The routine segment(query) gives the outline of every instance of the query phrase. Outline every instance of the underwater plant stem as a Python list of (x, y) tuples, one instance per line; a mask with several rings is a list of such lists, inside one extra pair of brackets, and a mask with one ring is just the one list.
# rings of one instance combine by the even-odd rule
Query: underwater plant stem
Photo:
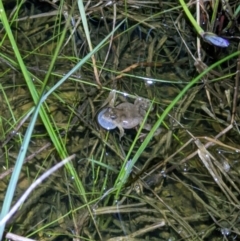
[(180, 3), (185, 13), (189, 19), (193, 26), (196, 30), (198, 33), (198, 34), (202, 36), (202, 35), (204, 32), (204, 30), (199, 26), (189, 10), (188, 7), (184, 1), (185, 0), (179, 0)]
[(229, 41), (223, 38), (222, 38), (211, 32), (205, 32), (199, 25), (193, 17), (189, 10), (187, 5), (185, 4), (184, 0), (179, 0), (179, 1), (185, 12), (190, 21), (197, 32), (203, 39), (204, 41), (216, 46), (225, 48), (229, 46)]
[(210, 32), (213, 32), (211, 31), (215, 32), (214, 29), (215, 22), (216, 20), (217, 13), (219, 4), (219, 0), (215, 0), (214, 5), (212, 16), (210, 26)]

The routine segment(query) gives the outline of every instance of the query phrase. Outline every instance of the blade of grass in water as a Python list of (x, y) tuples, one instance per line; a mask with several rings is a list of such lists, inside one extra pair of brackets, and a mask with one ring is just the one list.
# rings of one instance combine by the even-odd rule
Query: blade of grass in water
[[(21, 148), (18, 155), (14, 169), (10, 180), (4, 200), (1, 212), (0, 219), (1, 221), (4, 217), (9, 211), (12, 201), (15, 191), (15, 190), (21, 170), (25, 157), (28, 147), (30, 140), (35, 124), (39, 111), (41, 105), (41, 101), (40, 100), (38, 104), (36, 107), (34, 113), (28, 127), (26, 132), (24, 138)], [(2, 240), (2, 236), (5, 228), (5, 222), (4, 224), (0, 226), (0, 240)], [(35, 109), (33, 107), (31, 111)]]
[[(121, 25), (125, 21), (123, 21), (108, 35), (97, 45), (97, 47), (86, 56), (66, 75), (50, 90), (49, 90), (47, 94), (42, 97), (41, 102), (38, 103), (39, 97), (38, 92), (37, 92), (28, 72), (17, 46), (11, 30), (8, 21), (6, 14), (4, 10), (2, 1), (0, 0), (0, 9), (1, 13), (0, 18), (3, 24), (8, 36), (17, 58), (18, 62), (34, 101), (37, 106), (37, 110), (39, 110), (40, 115), (43, 122), (53, 143), (62, 159), (65, 159), (67, 155), (65, 148), (61, 144), (58, 139), (58, 137), (55, 132), (52, 126), (49, 118), (47, 114), (43, 108), (41, 108), (41, 103), (58, 87), (71, 75), (78, 69), (95, 53), (100, 49), (109, 38)], [(19, 163), (16, 168), (18, 169), (18, 173), (20, 173), (21, 167), (20, 163), (23, 163), (25, 154), (23, 151), (26, 151), (27, 147), (26, 146), (30, 139), (32, 129), (34, 125), (34, 121), (32, 121), (25, 141), (23, 147), (20, 152), (21, 155), (19, 157), (21, 161), (17, 162)], [(11, 194), (10, 196), (9, 191), (5, 197), (8, 203), (2, 210), (1, 216), (2, 218), (9, 209), (7, 206), (10, 207), (12, 199)], [(84, 197), (85, 201), (87, 201), (84, 193), (84, 189), (78, 177), (75, 180), (79, 191), (81, 192)], [(68, 169), (72, 175), (77, 177), (75, 171), (70, 164), (67, 165)], [(0, 233), (0, 241), (2, 238), (4, 228), (5, 227), (1, 226)], [(18, 175), (13, 175), (16, 181), (18, 179)], [(35, 112), (36, 114), (33, 119), (37, 117), (38, 112)], [(11, 187), (14, 193), (14, 186)]]
[[(75, 158), (76, 154), (73, 154), (73, 155), (67, 158), (56, 164), (52, 167), (46, 171), (30, 185), (30, 186), (24, 193), (18, 201), (14, 205), (4, 218), (0, 220), (0, 226), (3, 225), (5, 225), (7, 221), (11, 218), (18, 209), (25, 201), (33, 190), (39, 185), (48, 177), (54, 172), (58, 169), (64, 165), (69, 161)], [(35, 116), (35, 113), (39, 113), (37, 109), (34, 114)], [(34, 119), (34, 116), (33, 117)]]
[[(129, 163), (127, 162), (130, 161), (126, 159), (124, 163), (128, 163), (127, 167), (129, 172), (129, 170), (131, 171), (133, 166), (134, 166), (140, 156), (147, 146), (153, 136), (155, 132), (160, 126), (165, 118), (172, 109), (177, 103), (191, 87), (197, 83), (201, 78), (211, 70), (213, 69), (224, 62), (230, 59), (239, 55), (240, 55), (240, 51), (238, 51), (226, 57), (215, 63), (206, 69), (189, 83), (167, 107), (163, 113), (153, 127), (133, 157)], [(115, 198), (116, 202), (119, 198), (119, 194), (126, 180), (123, 178), (123, 174), (125, 174), (125, 173), (129, 175), (130, 174), (126, 172), (126, 166), (123, 165), (123, 166), (115, 182), (114, 188), (116, 189), (116, 193)], [(128, 158), (131, 154), (132, 149), (130, 149), (129, 154), (128, 152), (127, 156)]]

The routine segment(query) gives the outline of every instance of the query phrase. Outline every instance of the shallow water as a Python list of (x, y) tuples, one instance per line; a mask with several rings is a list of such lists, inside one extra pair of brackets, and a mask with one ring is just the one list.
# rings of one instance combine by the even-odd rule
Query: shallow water
[[(97, 70), (100, 74), (101, 89), (97, 84), (91, 60), (87, 62), (46, 100), (45, 108), (59, 139), (69, 155), (74, 153), (78, 156), (71, 164), (74, 172), (66, 168), (61, 169), (51, 176), (30, 195), (28, 200), (11, 220), (6, 228), (12, 232), (38, 240), (71, 240), (76, 237), (82, 240), (219, 240), (224, 238), (235, 239), (240, 235), (237, 227), (238, 221), (239, 165), (238, 100), (239, 96), (234, 94), (236, 68), (236, 57), (215, 68), (189, 89), (171, 109), (161, 125), (162, 131), (159, 135), (149, 139), (145, 149), (140, 149), (148, 133), (146, 130), (138, 131), (140, 127), (126, 130), (123, 138), (119, 141), (119, 129), (106, 131), (97, 124), (96, 116), (113, 88), (118, 92), (116, 104), (126, 102), (134, 103), (135, 97), (142, 97), (151, 100), (154, 108), (147, 117), (147, 123), (154, 125), (175, 98), (185, 87), (191, 81), (209, 66), (237, 50), (237, 44), (233, 41), (227, 49), (221, 49), (202, 43), (202, 60), (196, 61), (188, 51), (197, 57), (196, 35), (190, 24), (186, 23), (186, 18), (180, 15), (180, 10), (170, 11), (175, 2), (159, 7), (158, 3), (150, 3), (127, 3), (128, 14), (120, 3), (117, 7), (117, 24), (127, 16), (128, 20), (114, 35), (111, 45), (107, 44), (95, 54)], [(2, 75), (1, 88), (1, 143), (2, 169), (1, 200), (3, 200), (9, 177), (19, 151), (29, 120), (20, 121), (34, 104), (26, 83), (17, 64), (8, 60), (16, 61), (9, 42), (6, 38), (2, 43), (1, 71)], [(49, 4), (36, 1), (23, 4), (16, 19), (25, 18), (12, 24), (13, 32), (35, 87), (40, 92), (60, 36), (64, 28), (65, 20), (62, 15), (50, 14), (57, 9)], [(26, 162), (22, 170), (14, 201), (15, 202), (27, 188), (39, 175), (61, 160), (40, 117), (37, 122), (28, 149)], [(47, 89), (51, 88), (90, 51), (81, 24), (72, 36), (69, 29), (47, 82)], [(113, 8), (111, 4), (102, 8), (94, 5), (87, 6), (91, 43), (95, 46), (112, 30)], [(173, 18), (183, 30), (180, 37), (172, 20)], [(116, 191), (112, 188), (123, 186), (116, 201)], [(72, 16), (79, 16), (76, 5)], [(130, 161), (138, 157), (133, 169)], [(10, 15), (10, 5), (6, 5), (6, 10)], [(169, 10), (172, 14), (167, 13), (163, 14), (162, 10)], [(184, 45), (183, 38), (187, 42), (188, 50)], [(134, 139), (139, 133), (139, 137), (134, 144)], [(120, 169), (124, 175), (119, 178)]]

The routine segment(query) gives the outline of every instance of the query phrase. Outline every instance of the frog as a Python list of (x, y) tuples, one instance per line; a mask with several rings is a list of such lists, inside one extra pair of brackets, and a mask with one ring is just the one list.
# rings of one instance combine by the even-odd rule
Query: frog
[[(112, 91), (107, 99), (103, 105), (109, 102), (108, 106), (102, 109), (98, 114), (97, 118), (99, 125), (105, 129), (110, 130), (118, 128), (120, 133), (119, 138), (120, 140), (124, 135), (124, 129), (132, 129), (142, 124), (143, 121), (149, 108), (151, 108), (151, 101), (147, 99), (141, 97), (137, 97), (134, 102), (135, 103), (125, 102), (121, 103), (115, 106), (116, 91)], [(143, 129), (150, 130), (152, 126), (148, 124), (144, 124)]]

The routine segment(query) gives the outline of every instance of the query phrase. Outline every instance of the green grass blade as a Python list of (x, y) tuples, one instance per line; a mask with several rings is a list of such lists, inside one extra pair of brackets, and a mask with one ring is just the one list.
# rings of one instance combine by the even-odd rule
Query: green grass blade
[[(8, 213), (10, 208), (15, 191), (16, 187), (19, 177), (24, 161), (26, 153), (28, 148), (32, 133), (34, 129), (35, 123), (37, 119), (39, 113), (40, 105), (41, 107), (41, 102), (40, 100), (38, 104), (36, 107), (28, 127), (19, 153), (16, 162), (7, 190), (4, 200), (2, 209), (1, 211), (0, 220)], [(0, 226), (0, 240), (2, 240), (2, 236), (4, 231), (5, 225), (6, 224), (4, 224)], [(31, 111), (35, 109), (33, 108)]]
[[(197, 83), (201, 78), (211, 70), (213, 69), (224, 62), (240, 54), (240, 50), (226, 57), (215, 63), (206, 69), (200, 74), (190, 82), (185, 87), (171, 103), (167, 107), (163, 113), (153, 127), (141, 145), (129, 164), (128, 168), (132, 168), (135, 164), (140, 156), (147, 146), (149, 142), (153, 136), (155, 132), (159, 127), (162, 123), (165, 118), (172, 109), (177, 103), (191, 87)], [(117, 179), (116, 178), (115, 187), (117, 190), (117, 194), (116, 192), (115, 199), (118, 200), (119, 198), (119, 193), (124, 183), (121, 180), (124, 170), (120, 172)], [(129, 156), (129, 152), (128, 155), (126, 156)], [(124, 160), (127, 161), (129, 160)]]

